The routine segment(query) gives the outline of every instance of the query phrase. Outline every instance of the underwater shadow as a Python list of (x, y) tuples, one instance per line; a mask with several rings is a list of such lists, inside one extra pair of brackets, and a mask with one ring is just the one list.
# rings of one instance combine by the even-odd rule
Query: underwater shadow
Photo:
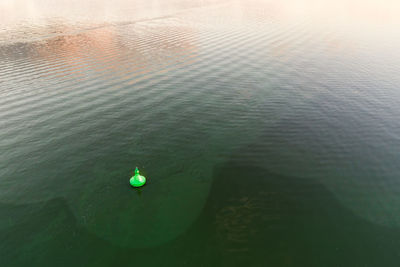
[[(0, 256), (3, 266), (118, 266), (122, 265), (137, 266), (397, 266), (400, 261), (400, 229), (376, 225), (361, 218), (342, 205), (325, 186), (315, 180), (281, 175), (271, 172), (267, 168), (258, 167), (248, 162), (243, 149), (235, 153), (230, 160), (214, 168), (213, 181), (206, 204), (198, 218), (186, 232), (166, 244), (156, 247), (144, 249), (121, 248), (90, 233), (79, 225), (64, 198), (58, 198), (42, 203), (27, 205), (0, 204), (0, 213), (2, 220), (0, 227)], [(3, 221), (6, 217), (11, 218), (10, 222)]]
[(241, 149), (230, 161), (215, 167), (212, 187), (206, 205), (197, 220), (187, 232), (159, 249), (159, 251), (168, 251), (168, 258), (176, 258), (176, 265), (186, 266), (397, 266), (400, 261), (400, 229), (383, 226), (374, 224), (356, 215), (340, 203), (326, 187), (317, 181), (312, 179), (286, 176), (277, 174), (247, 162)]

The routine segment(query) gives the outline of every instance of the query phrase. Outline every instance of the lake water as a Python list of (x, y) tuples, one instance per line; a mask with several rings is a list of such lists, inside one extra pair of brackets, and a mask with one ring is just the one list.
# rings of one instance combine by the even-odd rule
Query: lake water
[[(244, 0), (167, 0), (140, 1), (114, 0), (1, 0), (0, 9), (0, 266), (399, 266), (400, 256), (400, 5), (397, 1), (293, 0), (276, 1)], [(130, 187), (129, 180), (136, 165), (149, 180), (141, 190)]]

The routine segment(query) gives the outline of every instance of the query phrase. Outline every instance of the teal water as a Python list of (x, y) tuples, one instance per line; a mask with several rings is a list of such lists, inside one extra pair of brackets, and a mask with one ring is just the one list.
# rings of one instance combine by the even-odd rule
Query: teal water
[[(0, 20), (0, 266), (397, 266), (400, 261), (400, 53), (400, 6), (394, 1), (313, 1), (309, 0), (265, 1), (112, 1), (58, 1), (57, 5), (48, 0), (21, 1), (5, 0), (0, 6), (4, 15)], [(140, 189), (131, 188), (128, 181), (137, 165), (148, 180), (146, 186)]]

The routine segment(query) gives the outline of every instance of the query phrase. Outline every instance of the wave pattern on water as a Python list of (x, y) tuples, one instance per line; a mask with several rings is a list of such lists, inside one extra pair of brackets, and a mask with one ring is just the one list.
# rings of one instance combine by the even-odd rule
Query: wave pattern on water
[[(213, 211), (208, 191), (218, 177), (213, 177), (214, 167), (239, 153), (245, 165), (269, 170), (280, 175), (314, 179), (328, 188), (340, 202), (355, 214), (374, 223), (398, 227), (400, 223), (398, 209), (400, 205), (398, 176), (400, 172), (398, 105), (400, 75), (399, 40), (394, 31), (378, 32), (364, 16), (354, 18), (340, 13), (350, 26), (344, 29), (341, 22), (329, 20), (330, 11), (307, 0), (290, 3), (264, 1), (208, 1), (199, 6), (193, 6), (183, 1), (181, 8), (166, 9), (145, 18), (129, 18), (129, 11), (119, 20), (101, 20), (90, 26), (77, 20), (75, 24), (61, 18), (39, 25), (32, 22), (30, 36), (2, 41), (11, 28), (0, 32), (0, 201), (5, 205), (24, 205), (55, 200), (67, 204), (79, 226), (117, 246), (133, 248), (157, 247), (183, 235), (197, 220), (205, 206)], [(254, 202), (245, 197), (233, 206), (221, 207), (217, 214), (217, 226), (227, 237), (238, 241), (249, 238), (238, 228), (232, 230), (230, 224), (241, 223), (240, 214), (247, 214), (243, 222), (251, 225)], [(149, 186), (134, 194), (126, 183), (135, 164), (149, 177)], [(371, 29), (369, 34), (358, 33), (356, 24)], [(390, 16), (386, 26), (393, 26), (398, 21)], [(237, 149), (257, 143), (240, 154)], [(374, 39), (389, 40), (391, 35), (394, 41), (378, 43)], [(49, 35), (53, 28), (61, 31)]]

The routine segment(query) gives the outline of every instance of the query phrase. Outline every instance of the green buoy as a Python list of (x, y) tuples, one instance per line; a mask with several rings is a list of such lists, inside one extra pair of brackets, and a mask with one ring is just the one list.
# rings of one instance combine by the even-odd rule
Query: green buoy
[(146, 182), (146, 178), (138, 173), (140, 172), (136, 166), (134, 177), (133, 175), (130, 179), (130, 182), (131, 186), (135, 187), (139, 187), (143, 186)]

